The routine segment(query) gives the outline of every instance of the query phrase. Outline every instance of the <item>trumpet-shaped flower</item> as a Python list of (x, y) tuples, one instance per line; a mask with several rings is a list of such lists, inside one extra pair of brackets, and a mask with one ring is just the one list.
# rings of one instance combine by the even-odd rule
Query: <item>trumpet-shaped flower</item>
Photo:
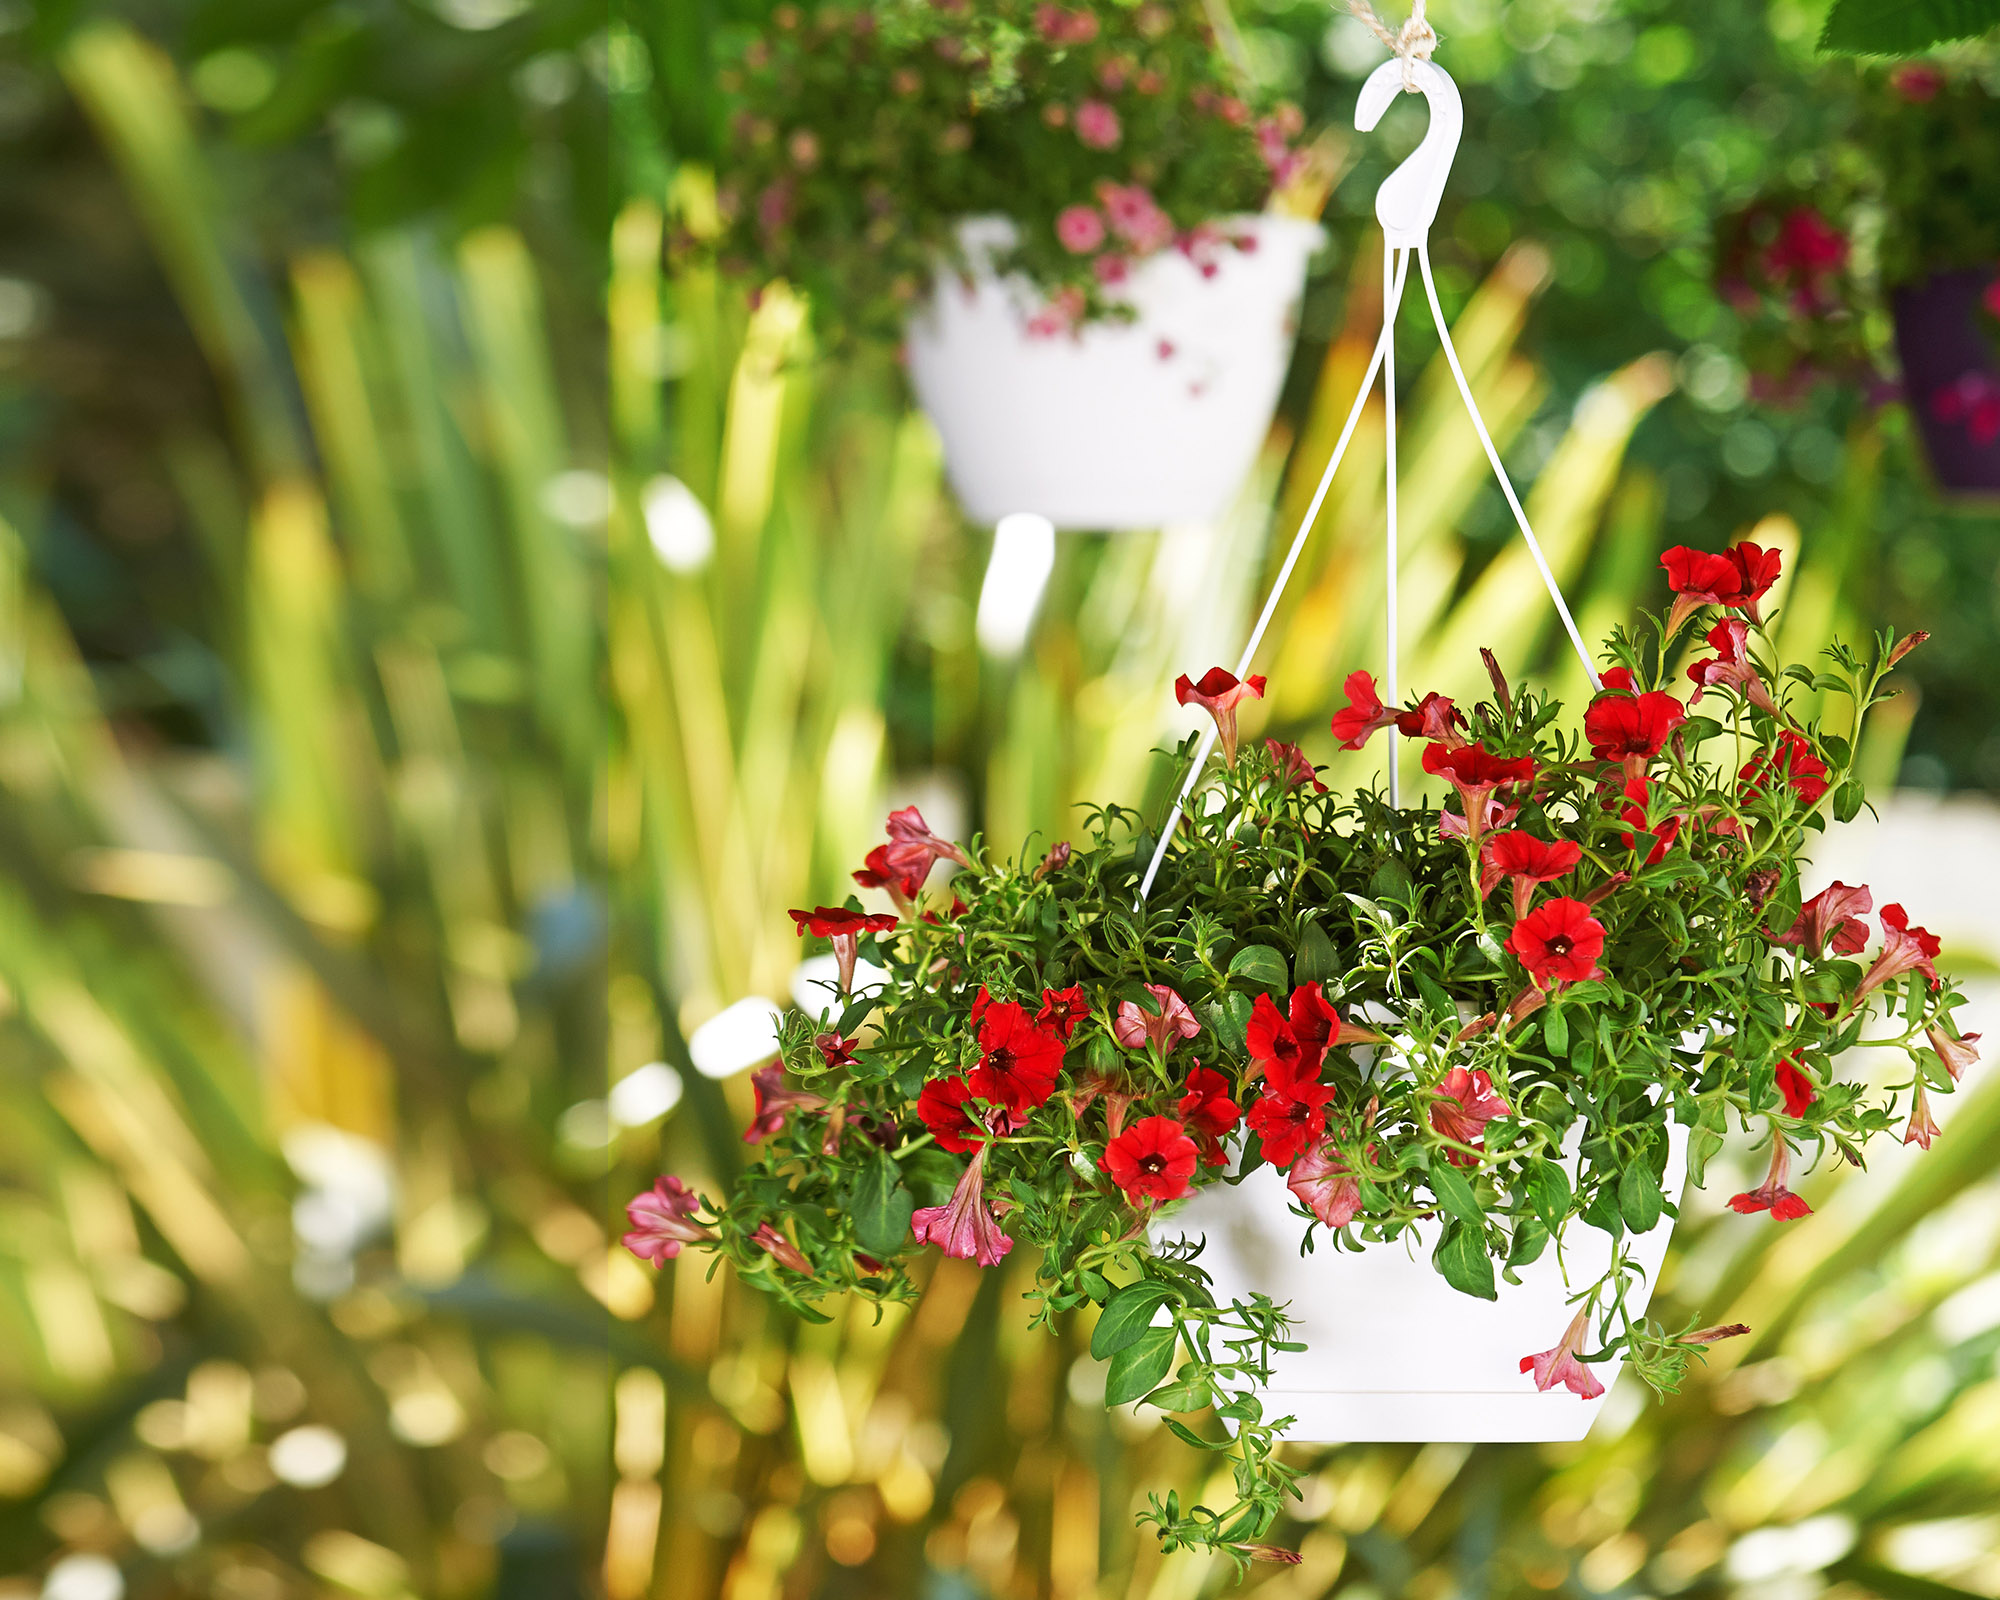
[(1316, 1076), (1326, 1051), (1341, 1042), (1343, 1022), (1316, 984), (1297, 986), (1289, 1003), (1289, 1014), (1281, 1013), (1268, 995), (1258, 995), (1246, 1031), (1248, 1049), (1253, 1061), (1264, 1067), (1281, 1064), (1301, 1076)]
[(1010, 1251), (1014, 1241), (1002, 1231), (983, 1196), (983, 1165), (989, 1146), (981, 1146), (973, 1155), (947, 1206), (918, 1208), (912, 1215), (912, 1233), (919, 1244), (936, 1244), (946, 1256), (972, 1260), (982, 1267), (997, 1265)]
[(1361, 1208), (1359, 1179), (1342, 1163), (1337, 1154), (1316, 1143), (1293, 1161), (1287, 1176), (1287, 1187), (1321, 1224), (1331, 1229), (1343, 1227), (1354, 1220)]
[(1687, 720), (1684, 706), (1671, 695), (1655, 690), (1636, 695), (1612, 691), (1600, 695), (1585, 713), (1584, 730), (1595, 759), (1622, 762), (1628, 777), (1642, 776), (1648, 763), (1659, 754), (1669, 736)]
[(1765, 1182), (1753, 1190), (1733, 1196), (1729, 1202), (1732, 1209), (1744, 1215), (1767, 1210), (1775, 1221), (1792, 1220), (1811, 1214), (1811, 1207), (1789, 1189), (1790, 1152), (1782, 1136), (1774, 1129), (1772, 1133), (1772, 1158)]
[(1302, 1072), (1280, 1060), (1265, 1068), (1263, 1092), (1250, 1108), (1245, 1121), (1259, 1136), (1264, 1158), (1276, 1166), (1289, 1167), (1300, 1154), (1323, 1136), (1325, 1129), (1325, 1104), (1334, 1097), (1334, 1088), (1320, 1083), (1312, 1074)]
[(1802, 1117), (1817, 1098), (1817, 1092), (1810, 1078), (1793, 1058), (1783, 1058), (1775, 1068), (1775, 1079), (1783, 1099), (1786, 1114), (1794, 1118)]
[(1144, 988), (1158, 1009), (1150, 1013), (1136, 1001), (1126, 1001), (1121, 1004), (1113, 1024), (1113, 1035), (1119, 1045), (1129, 1050), (1155, 1048), (1165, 1057), (1180, 1039), (1193, 1037), (1200, 1032), (1200, 1024), (1187, 1004), (1175, 991), (1163, 985), (1147, 984)]
[(1929, 1109), (1926, 1085), (1920, 1076), (1914, 1085), (1911, 1115), (1903, 1140), (1904, 1144), (1916, 1143), (1927, 1151), (1940, 1131)]
[(1527, 914), (1535, 887), (1566, 876), (1577, 866), (1583, 852), (1580, 844), (1567, 840), (1547, 843), (1520, 829), (1489, 834), (1482, 844), (1480, 890), (1483, 899), (1504, 877), (1512, 880), (1516, 921)]
[(1278, 780), (1287, 790), (1301, 788), (1309, 782), (1318, 793), (1328, 792), (1328, 785), (1318, 777), (1317, 771), (1298, 744), (1265, 738), (1265, 747), (1273, 762)]
[(1524, 1373), (1532, 1371), (1538, 1391), (1545, 1392), (1561, 1384), (1584, 1400), (1597, 1399), (1607, 1391), (1580, 1358), (1580, 1351), (1587, 1332), (1590, 1306), (1587, 1301), (1579, 1310), (1557, 1345), (1549, 1350), (1520, 1358), (1519, 1370)]
[(1397, 723), (1398, 713), (1381, 702), (1372, 674), (1358, 669), (1345, 679), (1344, 690), (1350, 704), (1333, 714), (1330, 730), (1342, 748), (1359, 750), (1374, 732)]
[(1747, 654), (1748, 623), (1738, 617), (1726, 617), (1713, 624), (1705, 639), (1718, 655), (1695, 663), (1688, 668), (1688, 675), (1695, 687), (1689, 698), (1689, 706), (1698, 703), (1703, 693), (1710, 688), (1729, 688), (1741, 693), (1754, 707), (1774, 716), (1778, 714), (1778, 708), (1766, 684)]
[(908, 916), (930, 868), (932, 857), (923, 858), (922, 870), (914, 873), (906, 871), (900, 872), (890, 865), (888, 845), (878, 845), (864, 857), (864, 867), (853, 872), (852, 878), (860, 887), (884, 889), (903, 915)]
[(801, 1274), (810, 1275), (812, 1271), (810, 1262), (787, 1237), (770, 1223), (763, 1223), (758, 1226), (752, 1235), (752, 1242), (762, 1248), (783, 1266)]
[(897, 917), (885, 914), (872, 914), (840, 908), (821, 906), (811, 910), (793, 909), (788, 912), (800, 936), (809, 934), (830, 940), (837, 963), (840, 992), (845, 993), (851, 990), (860, 939), (866, 933), (893, 931), (897, 925)]
[(1863, 917), (1873, 909), (1872, 894), (1867, 886), (1848, 886), (1837, 880), (1805, 902), (1789, 931), (1772, 937), (1775, 944), (1804, 948), (1816, 956), (1829, 947), (1839, 955), (1858, 954), (1868, 943), (1868, 929)]
[(716, 1237), (708, 1228), (694, 1220), (702, 1200), (681, 1180), (670, 1174), (661, 1176), (653, 1188), (629, 1200), (625, 1209), (632, 1226), (620, 1242), (635, 1256), (656, 1266), (677, 1256), (686, 1243), (711, 1241)]
[(1594, 978), (1600, 973), (1597, 963), (1605, 944), (1605, 928), (1579, 900), (1560, 898), (1548, 901), (1516, 923), (1506, 942), (1506, 948), (1521, 960), (1538, 987)]
[(1132, 1205), (1181, 1199), (1191, 1192), (1191, 1180), (1199, 1160), (1199, 1148), (1182, 1123), (1165, 1115), (1146, 1117), (1111, 1140), (1099, 1164)]
[(1884, 941), (1882, 951), (1865, 974), (1853, 997), (1857, 1002), (1876, 988), (1912, 970), (1923, 971), (1930, 988), (1936, 988), (1940, 982), (1933, 960), (1940, 952), (1940, 940), (1923, 927), (1910, 927), (1904, 909), (1899, 903), (1883, 906), (1880, 913)]
[(941, 1150), (960, 1154), (968, 1153), (984, 1144), (988, 1136), (987, 1131), (966, 1108), (966, 1102), (975, 1098), (964, 1076), (931, 1079), (922, 1087), (917, 1104), (918, 1116)]
[(1954, 1081), (1959, 1080), (1966, 1069), (1978, 1062), (1978, 1052), (1974, 1047), (1982, 1035), (1978, 1033), (1956, 1036), (1935, 1024), (1925, 1029), (1929, 1042)]
[[(755, 1098), (755, 1115), (742, 1136), (744, 1142), (756, 1143), (781, 1131), (788, 1116), (795, 1110), (819, 1110), (827, 1104), (822, 1096), (805, 1091), (786, 1088), (784, 1081), (784, 1067), (777, 1062), (752, 1073), (752, 1085)], [(822, 1037), (840, 1038), (836, 1034)]]
[(1230, 1095), (1230, 1083), (1221, 1072), (1196, 1065), (1186, 1080), (1185, 1091), (1175, 1107), (1199, 1146), (1203, 1165), (1222, 1166), (1228, 1161), (1221, 1141), (1236, 1129), (1241, 1119), (1240, 1107)]
[(1747, 761), (1739, 774), (1739, 787), (1746, 798), (1762, 794), (1767, 776), (1773, 771), (1794, 790), (1805, 805), (1814, 806), (1827, 792), (1829, 770), (1814, 752), (1805, 738), (1790, 728), (1779, 733), (1776, 749), (1768, 755), (1761, 753)]
[[(1462, 1066), (1452, 1068), (1436, 1086), (1430, 1116), (1432, 1127), (1439, 1135), (1474, 1150), (1483, 1149), (1483, 1130), (1491, 1120), (1510, 1114), (1511, 1109), (1485, 1070), (1470, 1071)], [(1476, 1166), (1477, 1159), (1463, 1150), (1446, 1152), (1453, 1165)]]
[(1240, 680), (1224, 668), (1214, 666), (1197, 682), (1182, 674), (1174, 685), (1177, 703), (1183, 706), (1194, 704), (1208, 712), (1215, 720), (1226, 763), (1233, 767), (1238, 739), (1237, 708), (1246, 699), (1263, 697), (1266, 679), (1258, 674)]
[(1090, 1015), (1090, 1005), (1080, 986), (1072, 986), (1063, 990), (1043, 989), (1043, 1004), (1034, 1019), (1037, 1026), (1053, 1033), (1065, 1044), (1071, 1039), (1078, 1023)]
[(1466, 838), (1476, 845), (1490, 824), (1492, 814), (1487, 803), (1498, 791), (1533, 783), (1536, 765), (1531, 757), (1498, 757), (1476, 742), (1454, 747), (1440, 741), (1427, 745), (1422, 760), (1423, 771), (1448, 780), (1460, 798)]
[(965, 1077), (971, 1094), (1018, 1115), (1045, 1103), (1053, 1092), (1063, 1062), (1064, 1044), (1059, 1034), (1039, 1027), (1022, 1006), (1012, 1002), (990, 1002), (981, 1008), (977, 1023), (981, 1060)]
[(913, 805), (890, 813), (886, 824), (889, 842), (886, 848), (886, 860), (891, 870), (907, 882), (913, 878), (920, 886), (937, 860), (950, 860), (967, 869), (973, 866), (971, 859), (960, 846), (933, 833), (926, 824), (918, 808)]

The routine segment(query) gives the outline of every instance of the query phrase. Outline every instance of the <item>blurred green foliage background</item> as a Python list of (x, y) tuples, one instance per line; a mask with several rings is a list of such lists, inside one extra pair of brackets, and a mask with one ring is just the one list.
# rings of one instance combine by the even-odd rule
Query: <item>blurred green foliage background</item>
[[(1085, 1328), (1026, 1336), (1009, 1276), (945, 1265), (912, 1315), (799, 1328), (720, 1278), (646, 1272), (614, 1248), (621, 1200), (666, 1166), (712, 1188), (734, 1169), (748, 1084), (695, 1071), (687, 1036), (731, 1003), (789, 992), (798, 951), (783, 909), (841, 894), (893, 799), (962, 834), (1062, 837), (1079, 799), (1145, 799), (1176, 673), (1232, 656), (1275, 529), (1293, 525), (1373, 338), (1371, 193), (1417, 124), (1351, 142), (1279, 427), (1237, 509), (1218, 526), (1063, 541), (1035, 631), (1018, 655), (981, 651), (974, 626), (990, 538), (958, 518), (890, 351), (817, 360), (797, 302), (668, 258), (669, 240), (711, 227), (717, 66), (762, 19), (761, 3), (159, 3), (0, 9), (0, 1210), (0, 1597), (72, 1600), (326, 1596), (1199, 1596), (1224, 1575), (1140, 1548), (1131, 1498), (1199, 1467), (1163, 1433), (1100, 1409)], [(1931, 495), (1898, 412), (1826, 393), (1793, 414), (1753, 408), (1704, 256), (1708, 219), (1814, 153), (1842, 102), (1809, 52), (1815, 6), (1442, 0), (1433, 13), (1468, 107), (1439, 266), (1470, 374), (1589, 634), (1650, 596), (1660, 547), (1756, 532), (1787, 550), (1787, 644), (1888, 621), (1937, 633), (1870, 762), (1916, 788), (1997, 783), (1995, 517)], [(1759, 1330), (1669, 1407), (1624, 1406), (1581, 1448), (1314, 1448), (1300, 1569), (1264, 1581), (1273, 1594), (1995, 1594), (1995, 1093), (1979, 1079), (1930, 1157), (1821, 1181), (1818, 1216), (1788, 1232), (1689, 1204), (1664, 1292)], [(1404, 346), (1407, 677), (1454, 690), (1477, 644), (1561, 675), (1536, 586), (1421, 333)], [(1328, 507), (1277, 631), (1267, 723), (1353, 782), (1372, 775), (1324, 734), (1332, 685), (1378, 653), (1379, 415)], [(1337, 131), (1373, 54), (1319, 6), (1239, 5), (1254, 61)], [(1990, 921), (1959, 930), (1965, 971), (2000, 959)]]

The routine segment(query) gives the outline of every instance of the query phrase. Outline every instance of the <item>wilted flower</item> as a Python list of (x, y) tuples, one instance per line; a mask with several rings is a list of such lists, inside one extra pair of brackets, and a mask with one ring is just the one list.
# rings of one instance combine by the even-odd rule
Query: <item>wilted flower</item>
[(1265, 738), (1265, 746), (1274, 763), (1279, 781), (1288, 789), (1298, 788), (1310, 782), (1317, 792), (1325, 793), (1329, 788), (1318, 776), (1315, 768), (1297, 744)]
[(1124, 1194), (1129, 1203), (1178, 1200), (1189, 1194), (1200, 1151), (1180, 1121), (1164, 1116), (1150, 1116), (1111, 1140), (1099, 1165)]
[(1061, 841), (1051, 847), (1037, 867), (1034, 873), (1035, 880), (1039, 882), (1067, 864), (1072, 854), (1072, 846), (1066, 841)]
[(912, 1215), (912, 1233), (919, 1244), (936, 1244), (946, 1256), (973, 1260), (982, 1267), (996, 1265), (1010, 1252), (1013, 1240), (1001, 1230), (983, 1196), (983, 1164), (990, 1146), (982, 1145), (973, 1155), (947, 1206), (918, 1208)]
[(1561, 1383), (1584, 1400), (1596, 1399), (1606, 1392), (1589, 1368), (1578, 1357), (1587, 1332), (1590, 1306), (1587, 1301), (1579, 1310), (1557, 1345), (1547, 1351), (1520, 1358), (1519, 1370), (1524, 1373), (1532, 1371), (1538, 1391), (1545, 1392)]
[(768, 1222), (758, 1226), (752, 1235), (751, 1242), (761, 1247), (783, 1266), (801, 1274), (810, 1275), (812, 1270), (810, 1262), (785, 1235)]
[(1818, 1096), (1811, 1080), (1796, 1061), (1788, 1057), (1780, 1061), (1775, 1070), (1776, 1083), (1783, 1097), (1785, 1113), (1794, 1118), (1802, 1117)]
[(1246, 699), (1263, 697), (1266, 678), (1258, 674), (1240, 680), (1219, 665), (1208, 670), (1198, 682), (1183, 673), (1174, 684), (1177, 703), (1183, 706), (1195, 704), (1214, 717), (1226, 763), (1233, 767), (1237, 744), (1237, 708)]
[(1740, 617), (1726, 617), (1714, 623), (1705, 637), (1710, 647), (1719, 653), (1714, 657), (1696, 662), (1688, 668), (1688, 676), (1696, 686), (1689, 698), (1689, 706), (1696, 704), (1707, 689), (1721, 687), (1738, 690), (1755, 707), (1774, 716), (1778, 714), (1778, 708), (1767, 686), (1747, 654), (1748, 624)]
[(920, 872), (899, 871), (889, 863), (889, 846), (881, 845), (871, 850), (864, 859), (864, 867), (853, 872), (851, 876), (860, 887), (885, 889), (903, 916), (911, 915), (916, 897), (930, 868), (931, 858), (925, 857)]
[(828, 1069), (842, 1069), (854, 1067), (858, 1058), (854, 1055), (854, 1041), (846, 1038), (837, 1031), (821, 1032), (813, 1037), (813, 1045), (820, 1053)]
[(1163, 985), (1147, 984), (1145, 988), (1158, 1009), (1150, 1013), (1137, 1002), (1129, 1000), (1121, 1004), (1113, 1024), (1113, 1036), (1121, 1046), (1129, 1050), (1156, 1048), (1162, 1056), (1168, 1055), (1180, 1038), (1194, 1038), (1200, 1031), (1200, 1024), (1187, 1004), (1175, 991)]
[(1978, 1061), (1978, 1053), (1973, 1047), (1982, 1036), (1978, 1033), (1955, 1036), (1935, 1024), (1925, 1030), (1930, 1043), (1954, 1081), (1960, 1079), (1964, 1071)]
[[(784, 1070), (781, 1064), (774, 1063), (751, 1074), (755, 1099), (755, 1115), (742, 1136), (744, 1142), (756, 1143), (781, 1131), (787, 1117), (795, 1110), (818, 1110), (826, 1105), (825, 1099), (817, 1094), (788, 1088), (784, 1085)], [(840, 1038), (835, 1034), (820, 1037)]]
[(1830, 946), (1837, 955), (1858, 954), (1867, 945), (1869, 932), (1863, 916), (1872, 910), (1872, 894), (1867, 886), (1848, 886), (1837, 880), (1803, 904), (1799, 915), (1786, 933), (1772, 936), (1773, 944), (1808, 948), (1814, 956)]
[(1920, 1077), (1914, 1083), (1911, 1116), (1903, 1138), (1903, 1144), (1918, 1143), (1925, 1151), (1930, 1148), (1933, 1140), (1941, 1131), (1930, 1113), (1925, 1082)]
[(633, 1228), (622, 1237), (623, 1246), (640, 1259), (656, 1266), (677, 1256), (685, 1243), (712, 1241), (716, 1236), (693, 1218), (703, 1202), (675, 1175), (662, 1175), (651, 1189), (629, 1200), (625, 1209)]

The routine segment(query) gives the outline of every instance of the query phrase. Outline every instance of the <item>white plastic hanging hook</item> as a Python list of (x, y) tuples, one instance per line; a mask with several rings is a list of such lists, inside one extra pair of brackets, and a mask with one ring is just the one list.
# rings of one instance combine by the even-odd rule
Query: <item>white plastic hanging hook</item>
[(1371, 131), (1398, 93), (1404, 92), (1406, 74), (1428, 101), (1431, 121), (1423, 141), (1379, 186), (1375, 210), (1390, 247), (1398, 250), (1425, 246), (1429, 228), (1435, 219), (1462, 131), (1463, 113), (1459, 92), (1449, 74), (1430, 61), (1393, 58), (1380, 64), (1364, 83), (1357, 102), (1355, 124), (1358, 131)]

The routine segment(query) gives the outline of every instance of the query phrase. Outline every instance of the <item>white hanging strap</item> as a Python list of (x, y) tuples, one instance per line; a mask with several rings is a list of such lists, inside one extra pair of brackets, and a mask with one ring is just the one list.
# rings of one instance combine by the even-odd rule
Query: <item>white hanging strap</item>
[[(1385, 295), (1383, 326), (1350, 411), (1284, 560), (1236, 665), (1235, 676), (1240, 679), (1246, 674), (1307, 541), (1385, 359), (1394, 322), (1408, 274), (1409, 252), (1397, 252), (1397, 268)], [(1167, 818), (1138, 891), (1142, 902), (1149, 893), (1171, 839), (1216, 742), (1219, 731), (1211, 725), (1199, 741), (1192, 766)]]
[[(1388, 706), (1399, 704), (1399, 602), (1398, 480), (1396, 443), (1397, 407), (1392, 309), (1385, 311), (1383, 369), (1385, 432), (1385, 674)], [(1400, 805), (1398, 749), (1393, 736), (1387, 742), (1387, 769), (1389, 804), (1394, 808)], [(1384, 234), (1384, 282), (1388, 282), (1398, 253)], [(1409, 251), (1400, 252), (1406, 275)]]
[(1589, 652), (1502, 462), (1468, 384), (1442, 312), (1426, 245), (1419, 245), (1416, 251), (1426, 294), (1448, 365), (1491, 466), (1594, 693), (1603, 687)]

